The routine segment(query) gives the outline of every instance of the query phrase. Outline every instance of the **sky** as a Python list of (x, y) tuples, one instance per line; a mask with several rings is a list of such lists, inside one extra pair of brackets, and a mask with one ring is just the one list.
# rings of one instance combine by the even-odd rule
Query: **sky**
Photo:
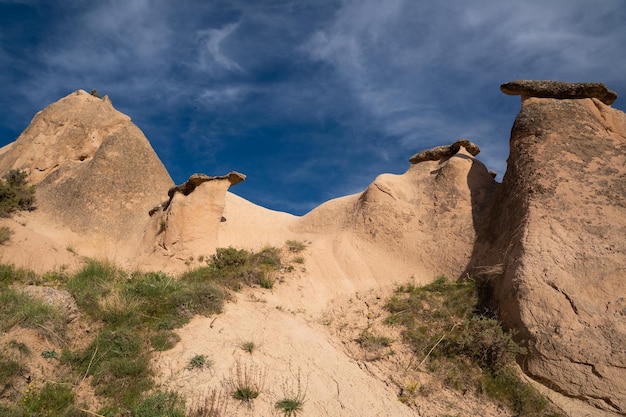
[(501, 177), (505, 172), (511, 126), (520, 107), (520, 98), (502, 95), (499, 85), (517, 79), (548, 79), (577, 82), (601, 81), (620, 96), (612, 107), (626, 110), (626, 2), (622, 0), (533, 0), (518, 1), (468, 0), (97, 0), (0, 0), (0, 147), (15, 140), (39, 110), (78, 89), (93, 90), (109, 96), (115, 108), (128, 115), (144, 133), (176, 183), (183, 183), (191, 174), (223, 175), (234, 170), (248, 175), (246, 181), (231, 188), (232, 192), (260, 206), (301, 215), (330, 199), (363, 191), (381, 173), (401, 174), (409, 168), (408, 158), (421, 150), (467, 138), (482, 147), (478, 158)]

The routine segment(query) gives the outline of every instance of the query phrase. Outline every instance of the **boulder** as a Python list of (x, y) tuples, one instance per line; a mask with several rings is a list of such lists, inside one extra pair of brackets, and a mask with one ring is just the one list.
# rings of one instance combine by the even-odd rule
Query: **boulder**
[(518, 95), (524, 98), (532, 97), (562, 99), (574, 99), (595, 98), (607, 105), (611, 105), (617, 98), (617, 93), (607, 88), (604, 84), (597, 82), (576, 83), (544, 80), (518, 80), (502, 84), (500, 88), (503, 93), (509, 95)]
[[(471, 265), (474, 275), (481, 275), (493, 284), (493, 293), (500, 314), (506, 325), (517, 330), (519, 339), (527, 345), (528, 355), (521, 362), (526, 373), (561, 394), (583, 400), (597, 408), (596, 416), (626, 414), (626, 280), (626, 114), (608, 106), (597, 97), (583, 99), (580, 91), (578, 101), (535, 97), (524, 100), (512, 130), (507, 170), (485, 221), (484, 228), (480, 227)], [(534, 92), (524, 88), (524, 94), (536, 94), (543, 82), (516, 85), (534, 85)]]

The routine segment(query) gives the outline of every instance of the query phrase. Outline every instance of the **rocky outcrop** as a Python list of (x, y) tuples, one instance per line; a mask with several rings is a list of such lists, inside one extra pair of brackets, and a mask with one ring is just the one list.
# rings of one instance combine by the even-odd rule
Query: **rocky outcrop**
[(409, 158), (409, 162), (412, 164), (417, 164), (426, 161), (439, 161), (443, 159), (449, 158), (459, 152), (460, 148), (463, 147), (470, 155), (475, 156), (480, 153), (480, 149), (477, 145), (466, 139), (459, 139), (459, 140), (450, 145), (439, 146), (424, 150), (416, 154)]
[(223, 218), (226, 194), (230, 186), (235, 185), (245, 180), (246, 176), (237, 172), (232, 172), (223, 176), (208, 176), (204, 174), (193, 174), (185, 183), (170, 188), (168, 192), (169, 200), (153, 208), (149, 213), (151, 217), (150, 222), (144, 234), (142, 245), (144, 252), (153, 252), (158, 249), (166, 255), (184, 259), (198, 255), (208, 255), (217, 248), (219, 225), (227, 219)]
[(533, 80), (518, 80), (501, 85), (501, 91), (508, 95), (520, 95), (523, 99), (531, 97), (543, 98), (566, 99), (577, 99), (594, 98), (599, 100), (606, 105), (611, 105), (617, 98), (617, 94), (613, 91), (609, 90), (604, 84), (598, 82), (574, 83), (545, 80), (541, 81)]
[(48, 223), (62, 229), (67, 229), (79, 236), (89, 238), (97, 235), (114, 246), (119, 242), (137, 242), (148, 220), (146, 214), (152, 202), (160, 200), (173, 183), (165, 168), (143, 134), (132, 122), (129, 117), (115, 110), (108, 98), (100, 99), (80, 90), (50, 105), (36, 115), (27, 129), (11, 144), (4, 148), (0, 158), (0, 173), (12, 168), (26, 169), (30, 171), (30, 180), (37, 185), (37, 197), (39, 212), (50, 217)]
[[(364, 192), (325, 203), (303, 217), (298, 225), (297, 231), (341, 236), (339, 232), (349, 231), (349, 235), (344, 242), (336, 243), (347, 247), (338, 251), (348, 253), (349, 248), (358, 248), (363, 253), (384, 253), (385, 260), (376, 264), (385, 267), (391, 263), (399, 270), (403, 264), (414, 276), (426, 281), (442, 274), (453, 276), (458, 275), (464, 270), (470, 257), (476, 234), (476, 223), (482, 214), (497, 184), (484, 165), (458, 143), (454, 145), (441, 147), (442, 151), (433, 152), (433, 159), (415, 163), (402, 175), (383, 174), (377, 177)], [(365, 258), (361, 262), (369, 263), (370, 259)], [(389, 274), (380, 270), (381, 275)], [(476, 152), (475, 144), (471, 149)]]
[[(524, 100), (512, 130), (507, 170), (475, 247), (472, 263), (474, 273), (481, 274), (493, 283), (494, 296), (502, 318), (507, 325), (518, 330), (519, 338), (528, 345), (528, 356), (521, 362), (526, 372), (549, 387), (567, 396), (582, 399), (598, 408), (597, 415), (626, 414), (626, 295), (624, 291), (626, 272), (626, 125), (626, 114), (607, 106), (599, 97), (581, 98), (586, 92), (574, 100), (530, 97)], [(543, 82), (525, 82), (524, 94), (536, 94)], [(520, 92), (519, 88), (506, 84), (503, 90)]]

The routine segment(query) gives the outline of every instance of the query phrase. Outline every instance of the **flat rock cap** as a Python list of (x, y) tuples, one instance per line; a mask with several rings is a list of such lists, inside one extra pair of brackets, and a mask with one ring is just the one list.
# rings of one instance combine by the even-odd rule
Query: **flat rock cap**
[(605, 104), (610, 105), (618, 98), (617, 93), (609, 89), (602, 83), (597, 82), (575, 83), (546, 80), (516, 80), (501, 85), (501, 90), (504, 94), (511, 95), (519, 95), (523, 97), (553, 98), (556, 99), (573, 99), (596, 98)]
[(480, 151), (480, 147), (467, 139), (460, 139), (450, 145), (439, 146), (424, 150), (412, 156), (409, 160), (410, 164), (415, 164), (426, 161), (438, 161), (445, 158), (448, 158), (456, 154), (460, 149), (460, 147), (464, 147), (472, 156), (476, 156)]

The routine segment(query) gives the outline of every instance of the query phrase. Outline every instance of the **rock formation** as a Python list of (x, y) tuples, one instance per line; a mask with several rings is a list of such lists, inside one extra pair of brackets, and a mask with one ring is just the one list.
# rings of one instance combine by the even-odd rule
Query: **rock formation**
[[(337, 229), (350, 232), (349, 239), (342, 244), (360, 248), (364, 253), (382, 251), (388, 259), (396, 265), (406, 264), (411, 267), (415, 276), (433, 278), (440, 274), (459, 275), (467, 264), (474, 244), (476, 224), (497, 184), (484, 165), (471, 155), (478, 152), (478, 147), (466, 140), (438, 148), (437, 152), (424, 151), (416, 155), (433, 155), (411, 165), (403, 175), (382, 174), (363, 193), (334, 200), (322, 205), (303, 217), (295, 230), (302, 231), (314, 231), (321, 234)], [(469, 154), (465, 147), (466, 143), (473, 154)]]
[(480, 153), (480, 149), (477, 145), (466, 139), (461, 139), (450, 145), (439, 146), (422, 151), (412, 156), (409, 160), (410, 164), (415, 164), (426, 161), (438, 161), (452, 156), (458, 153), (462, 145), (470, 155), (475, 156)]
[(596, 82), (584, 83), (571, 83), (545, 80), (541, 81), (533, 80), (518, 80), (501, 85), (502, 92), (508, 95), (520, 95), (524, 99), (529, 97), (563, 99), (577, 99), (594, 98), (599, 100), (606, 105), (611, 105), (617, 98), (617, 94), (613, 91), (609, 90), (604, 84)]
[(502, 91), (525, 95), (511, 134), (508, 167), (476, 244), (472, 264), (474, 271), (488, 277), (494, 285), (494, 294), (502, 317), (507, 325), (518, 330), (520, 339), (527, 342), (528, 355), (521, 363), (528, 374), (566, 396), (582, 399), (598, 408), (598, 415), (626, 414), (626, 280), (626, 114), (605, 105), (607, 95), (599, 85), (525, 81), (505, 84)]
[(136, 245), (147, 222), (147, 213), (154, 201), (162, 199), (165, 191), (173, 185), (173, 181), (143, 134), (131, 121), (129, 117), (115, 110), (107, 97), (100, 99), (80, 90), (52, 104), (36, 115), (26, 130), (12, 143), (3, 148), (0, 157), (0, 173), (12, 168), (28, 169), (32, 183), (37, 184), (37, 198), (40, 214), (49, 216), (48, 223), (86, 238), (100, 237), (113, 246), (131, 241)]
[(180, 259), (186, 259), (198, 254), (205, 255), (214, 251), (218, 246), (218, 230), (220, 223), (227, 220), (223, 217), (224, 211), (226, 194), (230, 186), (237, 184), (245, 180), (245, 175), (235, 172), (222, 176), (208, 176), (204, 174), (193, 174), (185, 183), (170, 188), (168, 192), (169, 200), (155, 207), (149, 212), (151, 219), (143, 238), (142, 247), (143, 252), (154, 252), (158, 249), (169, 256), (175, 256)]

